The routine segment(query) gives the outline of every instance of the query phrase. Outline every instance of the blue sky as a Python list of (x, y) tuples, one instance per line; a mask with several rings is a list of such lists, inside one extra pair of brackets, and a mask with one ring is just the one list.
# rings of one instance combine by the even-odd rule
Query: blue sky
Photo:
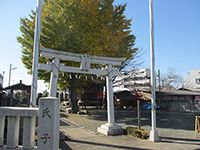
[[(155, 33), (155, 43), (156, 69), (160, 69), (162, 73), (166, 72), (168, 68), (173, 67), (176, 71), (176, 72), (184, 77), (189, 70), (200, 68), (199, 58), (200, 42), (200, 0), (154, 0), (154, 11)], [(5, 71), (4, 87), (8, 85), (9, 64), (13, 64), (13, 67), (17, 67), (17, 69), (12, 71), (11, 84), (18, 83), (21, 79), (24, 83), (31, 84), (31, 77), (27, 75), (26, 70), (21, 62), (21, 47), (17, 42), (16, 37), (20, 35), (19, 26), (19, 19), (26, 16), (30, 13), (31, 9), (35, 9), (37, 0), (1, 0), (0, 3), (0, 49), (1, 53), (0, 58), (0, 72)], [(136, 44), (135, 46), (142, 50), (143, 54), (141, 58), (144, 62), (141, 67), (149, 67), (149, 25), (148, 4), (148, 0), (116, 0), (115, 3), (127, 3), (127, 8), (126, 13), (127, 17), (132, 19), (132, 31), (136, 38)]]
[[(200, 68), (198, 56), (200, 48), (200, 1), (198, 0), (154, 0), (154, 12), (155, 34), (155, 48), (156, 64), (156, 68), (161, 70), (163, 73), (167, 71), (169, 67), (173, 67), (179, 75), (185, 76), (190, 69), (196, 69)], [(148, 0), (126, 0), (127, 3), (127, 10), (126, 12), (127, 16), (133, 20), (132, 30), (136, 37), (136, 47), (142, 49), (144, 54), (142, 58), (146, 62), (144, 62), (143, 66), (149, 66), (149, 27), (148, 4)], [(124, 0), (119, 0), (120, 3), (126, 1)]]

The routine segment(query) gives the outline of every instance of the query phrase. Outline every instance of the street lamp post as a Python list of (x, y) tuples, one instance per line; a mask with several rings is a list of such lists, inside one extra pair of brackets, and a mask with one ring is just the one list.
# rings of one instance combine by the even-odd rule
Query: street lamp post
[(155, 91), (155, 80), (156, 82), (155, 73), (155, 62), (154, 45), (154, 27), (153, 10), (153, 0), (149, 0), (149, 10), (150, 26), (150, 58), (151, 74), (151, 97), (152, 95), (151, 100), (152, 105), (151, 112), (151, 116), (152, 128), (150, 132), (150, 141), (156, 142), (160, 140), (159, 135), (158, 137), (158, 132), (156, 130), (156, 104), (155, 100), (156, 96)]
[(9, 79), (8, 86), (10, 86), (11, 76), (11, 71), (17, 69), (17, 67), (12, 68), (12, 64), (10, 64), (9, 73)]

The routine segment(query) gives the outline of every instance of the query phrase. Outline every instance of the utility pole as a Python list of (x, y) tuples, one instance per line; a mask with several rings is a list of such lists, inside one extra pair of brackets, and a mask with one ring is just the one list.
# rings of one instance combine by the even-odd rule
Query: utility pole
[(43, 0), (37, 0), (36, 18), (35, 25), (34, 42), (33, 55), (32, 72), (32, 79), (31, 90), (31, 94), (30, 103), (32, 107), (36, 106), (37, 90), (37, 85), (38, 69), (38, 61), (40, 45), (40, 38), (41, 22), (41, 14), (43, 2)]
[(156, 130), (156, 105), (155, 98), (156, 100), (155, 85), (155, 62), (154, 45), (154, 27), (153, 10), (153, 0), (149, 0), (149, 10), (150, 26), (150, 58), (151, 74), (151, 101), (152, 105), (151, 110), (151, 116), (152, 128), (150, 132), (150, 141), (155, 142), (159, 141), (160, 140), (158, 134)]
[(9, 71), (9, 77), (8, 86), (10, 86), (11, 76), (11, 71), (17, 69), (17, 67), (12, 68), (12, 64), (10, 64)]

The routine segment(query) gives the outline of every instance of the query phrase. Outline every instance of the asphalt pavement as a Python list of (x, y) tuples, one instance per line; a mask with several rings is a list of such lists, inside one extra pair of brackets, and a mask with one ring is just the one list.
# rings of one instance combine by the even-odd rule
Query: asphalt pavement
[[(93, 110), (95, 111), (90, 111), (89, 115), (67, 114), (62, 116), (60, 129), (61, 133), (60, 142), (60, 148), (64, 150), (127, 150), (182, 150), (200, 150), (200, 138), (195, 138), (194, 129), (194, 125), (193, 116), (196, 114), (186, 113), (164, 112), (157, 112), (157, 122), (158, 128), (157, 128), (161, 141), (155, 143), (148, 140), (144, 140), (129, 136), (125, 135), (119, 136), (107, 136), (100, 134), (96, 132), (96, 128), (102, 124), (106, 123), (106, 110)], [(120, 110), (115, 112), (116, 118), (116, 122), (124, 127), (137, 125), (137, 120), (135, 115), (135, 111), (131, 110)], [(143, 126), (141, 127), (151, 130), (150, 121), (150, 116), (149, 112), (143, 112), (141, 120)]]

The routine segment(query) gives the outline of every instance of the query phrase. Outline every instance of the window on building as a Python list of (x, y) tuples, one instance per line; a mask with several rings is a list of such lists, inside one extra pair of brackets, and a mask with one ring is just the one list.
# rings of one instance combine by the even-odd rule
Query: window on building
[(195, 79), (197, 84), (200, 84), (200, 78), (196, 78), (198, 79)]

